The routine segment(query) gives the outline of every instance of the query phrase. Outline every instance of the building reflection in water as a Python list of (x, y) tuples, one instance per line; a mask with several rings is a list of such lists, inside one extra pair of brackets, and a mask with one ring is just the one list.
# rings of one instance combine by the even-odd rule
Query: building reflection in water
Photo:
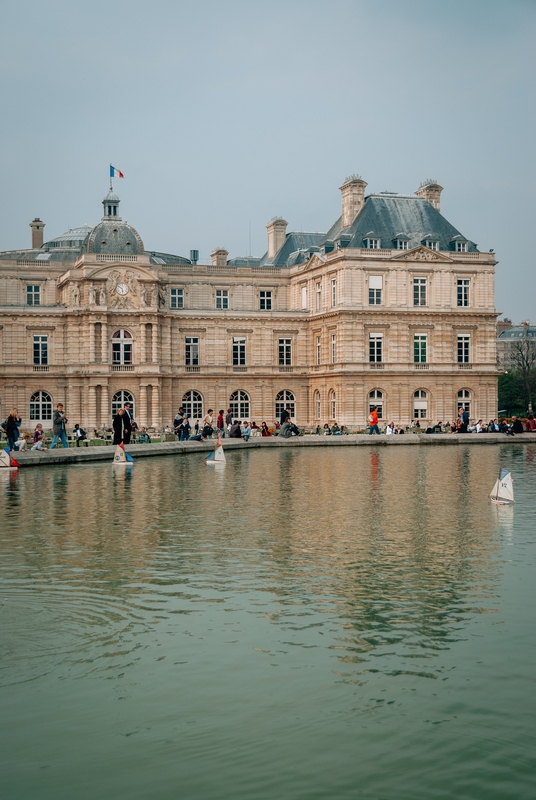
[[(382, 670), (380, 655), (396, 651), (410, 673), (412, 659), (430, 659), (464, 634), (464, 622), (477, 613), (494, 610), (500, 525), (487, 497), (499, 465), (499, 447), (459, 447), (432, 448), (303, 448), (229, 453), (224, 469), (210, 469), (197, 456), (143, 460), (120, 472), (110, 464), (32, 469), (0, 484), (2, 516), (8, 525), (0, 546), (6, 575), (17, 575), (9, 590), (30, 596), (30, 610), (51, 619), (49, 625), (77, 631), (77, 644), (92, 662), (98, 652), (132, 654), (138, 645), (136, 637), (178, 614), (202, 613), (203, 603), (222, 601), (279, 627), (282, 641), (310, 648), (322, 632), (344, 677), (355, 677), (355, 670)], [(421, 660), (417, 672), (424, 674)]]

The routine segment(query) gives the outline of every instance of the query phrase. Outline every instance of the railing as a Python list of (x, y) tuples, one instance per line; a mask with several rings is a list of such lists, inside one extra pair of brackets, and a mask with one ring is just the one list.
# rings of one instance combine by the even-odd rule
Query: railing
[(133, 372), (134, 370), (134, 365), (118, 365), (115, 364), (111, 365), (111, 371), (114, 372)]
[(369, 363), (369, 368), (372, 369), (384, 369), (385, 367), (384, 363), (380, 362), (373, 362)]
[(200, 371), (200, 366), (196, 366), (192, 365), (193, 366), (186, 366), (185, 370), (186, 370), (187, 373), (199, 373)]
[(136, 255), (125, 255), (103, 254), (96, 254), (96, 261), (101, 262), (137, 262), (138, 258)]
[(245, 366), (233, 366), (233, 372), (247, 372), (247, 367)]
[(285, 372), (289, 373), (293, 372), (293, 367), (291, 366), (279, 366), (279, 372)]
[(424, 370), (429, 369), (429, 364), (427, 363), (414, 363), (414, 368)]
[(49, 366), (47, 365), (33, 365), (33, 371), (36, 372), (48, 372), (49, 370)]
[(467, 370), (473, 369), (472, 368), (472, 364), (468, 363), (458, 363), (458, 369)]

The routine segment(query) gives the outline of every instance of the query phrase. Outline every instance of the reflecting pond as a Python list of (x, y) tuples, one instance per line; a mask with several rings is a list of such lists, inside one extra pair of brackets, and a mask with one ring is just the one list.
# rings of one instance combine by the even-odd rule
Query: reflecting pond
[[(8, 800), (119, 800), (363, 798), (373, 800), (430, 800), (436, 798), (535, 798), (535, 661), (534, 632), (536, 446), (496, 446), (361, 448), (291, 448), (231, 452), (224, 468), (208, 468), (198, 455), (145, 459), (126, 470), (107, 464), (34, 468), (0, 476), (1, 637), (0, 642), (1, 795)], [(516, 508), (494, 508), (487, 497), (501, 465), (513, 470)]]

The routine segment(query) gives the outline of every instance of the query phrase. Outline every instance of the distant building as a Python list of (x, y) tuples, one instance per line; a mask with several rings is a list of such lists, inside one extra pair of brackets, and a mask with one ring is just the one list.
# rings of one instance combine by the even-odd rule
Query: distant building
[(268, 247), (264, 257), (231, 257), (223, 246), (214, 250), (208, 265), (197, 265), (197, 251), (189, 258), (146, 249), (138, 232), (119, 217), (119, 197), (111, 190), (103, 200), (104, 214), (97, 226), (81, 226), (44, 243), (44, 222), (32, 220), (32, 249), (0, 253), (0, 397), (2, 418), (15, 405), (29, 428), (39, 421), (50, 428), (52, 409), (58, 401), (65, 403), (70, 422), (90, 427), (110, 424), (112, 414), (127, 400), (133, 403), (139, 425), (169, 424), (181, 404), (194, 419), (211, 409), (231, 407), (236, 418), (272, 422), (287, 405), (299, 424), (314, 425), (335, 420), (350, 427), (365, 427), (371, 406), (378, 405), (381, 418), (405, 424), (416, 417), (425, 422), (453, 420), (460, 406), (468, 407), (472, 418), (495, 416), (497, 408), (496, 320), (494, 301), (494, 254), (478, 252), (476, 244), (461, 234), (440, 214), (441, 185), (427, 180), (413, 196), (386, 192), (365, 196), (366, 181), (352, 175), (342, 185), (342, 216), (324, 233), (287, 232), (287, 221), (277, 216), (267, 225)]
[(516, 344), (524, 339), (533, 342), (536, 348), (536, 326), (532, 326), (528, 321), (523, 322), (519, 325), (512, 325), (510, 320), (505, 320), (505, 322), (509, 322), (510, 324), (500, 332), (497, 338), (497, 353), (498, 363), (501, 368), (505, 370), (513, 367), (512, 358), (512, 351)]

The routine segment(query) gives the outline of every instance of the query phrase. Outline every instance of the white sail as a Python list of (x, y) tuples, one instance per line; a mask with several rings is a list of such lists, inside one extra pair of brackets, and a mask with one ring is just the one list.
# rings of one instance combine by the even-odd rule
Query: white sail
[(495, 483), (490, 496), (495, 502), (514, 503), (513, 481), (511, 473), (504, 469), (503, 469), (500, 476)]
[(223, 443), (220, 435), (218, 435), (218, 439), (214, 449), (205, 459), (205, 464), (219, 464), (226, 463), (226, 460), (224, 452)]
[(9, 452), (6, 452), (8, 451), (4, 449), (0, 451), (0, 467), (7, 467), (7, 468), (11, 467), (11, 460)]
[(127, 462), (126, 454), (124, 449), (121, 445), (117, 445), (114, 456), (114, 463), (119, 464), (126, 464)]

